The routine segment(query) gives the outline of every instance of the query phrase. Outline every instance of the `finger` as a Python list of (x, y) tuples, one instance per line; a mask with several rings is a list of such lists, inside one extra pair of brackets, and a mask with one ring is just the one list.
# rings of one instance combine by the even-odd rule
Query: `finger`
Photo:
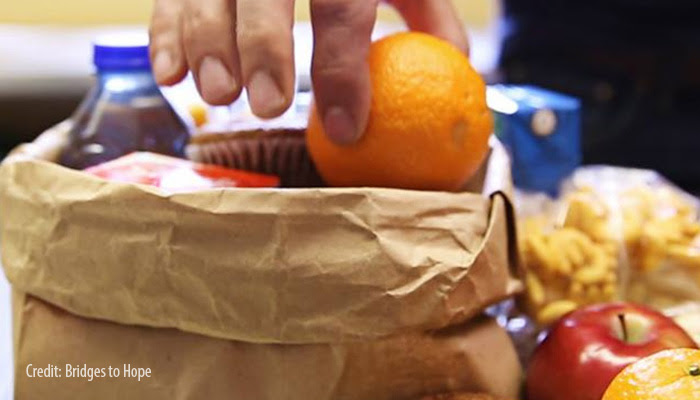
[(187, 70), (186, 62), (182, 44), (182, 13), (185, 5), (182, 0), (155, 0), (149, 31), (150, 41), (149, 49), (153, 72), (157, 82), (162, 85), (172, 85), (182, 80), (186, 74)]
[(447, 0), (389, 0), (388, 2), (394, 5), (405, 20), (411, 30), (425, 32), (449, 41), (461, 49), (467, 54), (469, 53), (469, 44), (464, 26), (457, 14), (451, 1)]
[(242, 79), (247, 89), (251, 110), (259, 117), (268, 118), (279, 116), (288, 108), (294, 96), (295, 71), (294, 67), (293, 38), (294, 2), (289, 0), (238, 0), (237, 6), (238, 19), (237, 24), (237, 38), (241, 64)]
[(183, 16), (183, 38), (184, 48), (188, 64), (193, 73), (197, 87), (203, 99), (210, 104), (219, 105), (231, 104), (240, 94), (241, 86), (239, 61), (235, 37), (235, 4), (229, 0), (187, 0)]
[(371, 90), (369, 71), (367, 60), (372, 31), (376, 16), (377, 0), (311, 0), (311, 10), (314, 38), (314, 51), (312, 65), (312, 77), (317, 109), (322, 119), (325, 132), (331, 140), (339, 144), (349, 144), (359, 139), (367, 124), (370, 104)]

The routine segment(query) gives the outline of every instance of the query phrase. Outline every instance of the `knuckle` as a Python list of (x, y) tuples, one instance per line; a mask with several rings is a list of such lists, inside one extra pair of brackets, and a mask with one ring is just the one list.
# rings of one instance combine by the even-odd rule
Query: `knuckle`
[(312, 68), (312, 77), (317, 97), (323, 99), (334, 98), (341, 94), (349, 99), (358, 96), (362, 89), (363, 85), (363, 80), (361, 74), (358, 74), (358, 69), (351, 68), (346, 64), (331, 64), (327, 65), (314, 65)]
[(221, 18), (217, 18), (216, 16), (206, 12), (201, 9), (195, 9), (195, 11), (188, 16), (188, 23), (190, 30), (197, 32), (208, 31), (214, 30), (221, 25)]
[(318, 18), (327, 21), (331, 21), (334, 23), (349, 23), (358, 19), (365, 8), (357, 6), (362, 2), (360, 2), (349, 0), (315, 0), (313, 10), (314, 18)]
[(173, 25), (174, 25), (171, 20), (162, 17), (156, 14), (154, 14), (151, 21), (149, 28), (149, 35), (153, 36), (153, 35), (168, 31), (168, 30), (172, 29)]
[(338, 21), (348, 20), (352, 15), (352, 10), (348, 1), (344, 0), (316, 0), (314, 3), (314, 16), (316, 17)]
[(198, 42), (210, 42), (218, 40), (217, 38), (226, 37), (223, 35), (231, 35), (229, 20), (203, 8), (195, 7), (190, 7), (184, 19), (183, 26), (183, 35), (187, 43)]
[(316, 79), (322, 80), (347, 81), (349, 76), (352, 76), (352, 71), (347, 64), (337, 60), (323, 63), (319, 62), (315, 62), (312, 67), (312, 73)]
[(281, 40), (285, 35), (280, 28), (260, 20), (252, 20), (244, 22), (239, 22), (237, 29), (237, 38), (240, 46), (244, 46), (255, 47), (259, 46), (263, 48), (270, 47)]
[(280, 62), (285, 62), (292, 59), (292, 41), (291, 32), (279, 26), (259, 21), (239, 25), (237, 31), (237, 42), (238, 48), (243, 57), (246, 55), (259, 55), (269, 60), (270, 59)]
[(157, 46), (173, 42), (175, 40), (179, 37), (178, 33), (181, 26), (181, 20), (178, 15), (172, 16), (168, 16), (155, 12), (151, 20), (148, 31), (149, 39), (151, 43)]
[(175, 44), (176, 38), (178, 37), (175, 31), (175, 28), (161, 29), (153, 25), (148, 32), (149, 38), (149, 42), (151, 47), (166, 47)]
[(374, 17), (376, 9), (379, 0), (364, 0), (360, 1), (352, 0), (315, 0), (312, 9), (312, 16), (314, 23), (319, 23), (331, 26), (339, 26), (356, 25), (370, 27), (374, 25)]
[(353, 76), (367, 67), (364, 61), (367, 56), (368, 50), (345, 46), (325, 46), (318, 44), (314, 52), (312, 66), (312, 71), (315, 75), (332, 77), (337, 76)]

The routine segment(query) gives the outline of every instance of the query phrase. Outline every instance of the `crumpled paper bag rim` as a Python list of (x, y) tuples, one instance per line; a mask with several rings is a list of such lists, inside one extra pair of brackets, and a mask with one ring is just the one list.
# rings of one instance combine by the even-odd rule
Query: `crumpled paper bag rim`
[[(114, 193), (127, 193), (162, 199), (202, 212), (217, 215), (231, 211), (226, 200), (239, 196), (263, 196), (277, 199), (310, 196), (325, 198), (356, 196), (371, 198), (386, 196), (391, 199), (434, 200), (467, 200), (487, 205), (486, 214), (487, 228), (480, 243), (474, 249), (473, 260), (481, 259), (482, 283), (471, 287), (479, 288), (481, 284), (493, 285), (477, 296), (479, 304), (464, 308), (460, 305), (450, 310), (445, 304), (437, 312), (438, 318), (423, 310), (423, 320), (383, 313), (379, 322), (388, 324), (377, 328), (377, 316), (367, 312), (347, 318), (330, 313), (326, 321), (319, 324), (305, 319), (303, 311), (295, 329), (279, 328), (273, 330), (260, 328), (250, 315), (244, 322), (234, 320), (226, 321), (211, 319), (203, 322), (171, 318), (164, 314), (153, 313), (146, 317), (138, 309), (149, 303), (143, 300), (131, 309), (115, 310), (108, 306), (94, 308), (94, 300), (72, 295), (68, 286), (56, 285), (56, 277), (38, 261), (33, 271), (22, 266), (14, 265), (13, 260), (6, 260), (5, 267), (8, 278), (19, 289), (81, 316), (108, 320), (126, 324), (136, 324), (158, 327), (172, 327), (214, 337), (264, 343), (316, 343), (377, 338), (408, 331), (437, 329), (466, 320), (488, 305), (516, 293), (521, 289), (517, 277), (517, 253), (514, 248), (511, 206), (507, 196), (498, 190), (489, 199), (480, 194), (414, 191), (398, 189), (368, 188), (248, 189), (217, 189), (197, 193), (167, 194), (156, 188), (140, 185), (105, 181), (37, 158), (41, 152), (25, 145), (13, 152), (0, 168), (0, 176), (14, 178), (29, 169), (38, 176), (46, 174), (45, 181), (59, 185), (72, 180), (84, 185), (103, 188), (80, 199), (70, 197), (79, 195), (74, 191), (58, 192), (47, 191), (43, 194), (61, 194), (67, 204), (78, 201), (91, 202), (105, 201), (107, 205)], [(474, 277), (465, 272), (445, 293), (429, 292), (416, 297), (435, 307), (442, 303), (448, 304), (457, 287)], [(502, 199), (495, 202), (505, 209), (505, 235), (493, 239), (494, 215), (501, 207), (493, 208), (494, 198)], [(482, 254), (485, 245), (503, 240), (508, 254), (498, 261), (493, 254)], [(401, 305), (401, 300), (394, 303), (378, 302), (377, 310), (399, 310), (418, 306), (421, 301)], [(2, 198), (21, 197), (26, 194), (21, 185), (13, 185)], [(56, 153), (57, 136), (45, 135), (34, 143), (50, 142), (49, 153)], [(182, 315), (190, 316), (201, 311), (180, 303)], [(381, 251), (375, 249), (375, 258), (382, 261), (384, 266), (392, 265)], [(15, 239), (2, 235), (3, 251)], [(484, 276), (498, 275), (497, 282), (483, 281)], [(466, 271), (473, 266), (456, 263), (454, 267)], [(122, 297), (122, 306), (135, 300)], [(319, 289), (322, 278), (309, 287)], [(411, 269), (410, 265), (402, 266), (400, 261), (394, 267)], [(167, 296), (177, 296), (183, 293), (171, 292)], [(333, 229), (326, 227), (327, 233), (334, 234)], [(369, 272), (372, 265), (361, 266)], [(89, 280), (77, 285), (91, 285)], [(465, 288), (460, 289), (463, 301)], [(450, 232), (448, 223), (444, 230)], [(325, 272), (321, 272), (318, 276), (323, 278)], [(423, 288), (418, 285), (416, 293)], [(312, 218), (313, 212), (306, 216)], [(50, 178), (64, 176), (54, 180)]]

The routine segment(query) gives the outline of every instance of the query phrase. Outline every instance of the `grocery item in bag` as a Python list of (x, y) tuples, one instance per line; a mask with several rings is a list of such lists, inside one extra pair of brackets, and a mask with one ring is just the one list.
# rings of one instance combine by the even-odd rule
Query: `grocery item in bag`
[(59, 161), (62, 165), (77, 169), (81, 169), (114, 159), (135, 151), (147, 151), (184, 158), (184, 150), (189, 138), (188, 128), (162, 95), (152, 75), (148, 52), (148, 43), (146, 35), (115, 34), (99, 38), (94, 45), (94, 63), (97, 69), (95, 84), (74, 114), (68, 145), (63, 150)]
[(262, 121), (247, 114), (239, 115), (228, 121), (209, 124), (193, 135), (191, 141), (186, 148), (188, 158), (197, 162), (221, 165), (231, 168), (251, 171), (279, 176), (282, 187), (313, 187), (324, 186), (311, 160), (305, 145), (305, 129), (307, 117), (305, 113), (291, 112), (287, 115), (276, 119)]
[(86, 172), (112, 181), (138, 183), (156, 186), (168, 192), (181, 192), (222, 187), (277, 187), (280, 180), (274, 176), (230, 169), (214, 165), (200, 164), (172, 157), (146, 152), (136, 152), (102, 164), (87, 168)]

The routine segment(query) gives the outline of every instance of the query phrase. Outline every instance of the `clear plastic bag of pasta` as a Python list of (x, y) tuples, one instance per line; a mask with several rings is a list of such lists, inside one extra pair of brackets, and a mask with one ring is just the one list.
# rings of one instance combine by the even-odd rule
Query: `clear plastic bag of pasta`
[(602, 166), (579, 168), (564, 184), (561, 197), (556, 200), (538, 200), (532, 195), (522, 195), (519, 199), (519, 236), (521, 257), (527, 269), (528, 294), (526, 300), (526, 310), (539, 324), (547, 324), (570, 310), (586, 304), (604, 301), (623, 300), (642, 303), (661, 308), (689, 301), (700, 301), (700, 225), (698, 221), (698, 201), (653, 171)]
[(625, 300), (642, 303), (662, 308), (689, 301), (700, 301), (700, 224), (698, 220), (698, 200), (672, 184), (654, 171), (608, 167), (590, 167), (577, 171), (570, 184), (574, 189), (587, 185), (605, 196), (612, 207), (616, 208), (626, 255)]
[(585, 305), (622, 299), (624, 295), (625, 259), (626, 255), (621, 241), (622, 235), (615, 209), (602, 194), (588, 186), (564, 191), (560, 199), (552, 200), (544, 196), (522, 193), (517, 196), (519, 219), (519, 247), (521, 259), (526, 271), (527, 294), (524, 299), (524, 310), (540, 325), (547, 325), (570, 311)]

